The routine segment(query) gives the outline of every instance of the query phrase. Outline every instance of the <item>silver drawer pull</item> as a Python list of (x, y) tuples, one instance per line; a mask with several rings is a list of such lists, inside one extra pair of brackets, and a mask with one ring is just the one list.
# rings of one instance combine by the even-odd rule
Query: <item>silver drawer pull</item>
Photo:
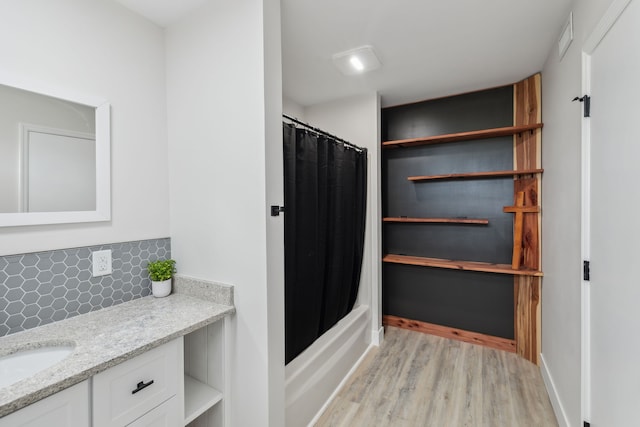
[(147, 383), (145, 383), (142, 381), (137, 384), (137, 388), (131, 392), (133, 393), (131, 394), (136, 394), (136, 393), (153, 384), (154, 382), (154, 380), (152, 380)]

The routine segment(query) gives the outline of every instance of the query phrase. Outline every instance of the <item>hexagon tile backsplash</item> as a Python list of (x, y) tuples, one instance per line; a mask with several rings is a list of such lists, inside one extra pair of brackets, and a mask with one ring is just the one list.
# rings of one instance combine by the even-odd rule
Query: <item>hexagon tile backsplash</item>
[[(158, 239), (110, 244), (0, 257), (0, 337), (17, 332), (149, 295), (151, 285), (146, 268), (149, 261), (171, 257), (170, 238)], [(112, 274), (103, 276), (92, 277), (92, 251), (112, 249)]]

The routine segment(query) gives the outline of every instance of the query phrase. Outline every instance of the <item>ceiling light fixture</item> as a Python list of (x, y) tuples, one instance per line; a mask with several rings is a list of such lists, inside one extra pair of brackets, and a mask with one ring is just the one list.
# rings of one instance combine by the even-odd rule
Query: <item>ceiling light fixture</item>
[(333, 55), (333, 61), (336, 66), (343, 74), (348, 76), (360, 74), (379, 68), (381, 64), (371, 46), (363, 46), (357, 48), (342, 52)]
[(350, 58), (350, 62), (353, 67), (356, 71), (362, 72), (364, 69), (364, 65), (361, 61), (357, 56), (351, 56)]

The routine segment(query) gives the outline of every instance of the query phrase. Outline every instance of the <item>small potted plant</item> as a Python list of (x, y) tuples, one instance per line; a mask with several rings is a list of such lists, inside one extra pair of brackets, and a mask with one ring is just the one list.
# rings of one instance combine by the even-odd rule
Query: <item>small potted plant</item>
[(173, 276), (176, 271), (175, 265), (177, 261), (170, 259), (163, 260), (158, 260), (149, 262), (147, 267), (150, 278), (152, 282), (152, 293), (154, 297), (165, 297), (171, 293), (171, 281)]

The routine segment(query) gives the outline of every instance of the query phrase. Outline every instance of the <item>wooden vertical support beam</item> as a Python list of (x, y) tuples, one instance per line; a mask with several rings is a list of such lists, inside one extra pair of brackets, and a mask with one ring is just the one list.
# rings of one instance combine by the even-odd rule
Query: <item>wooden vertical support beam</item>
[[(522, 211), (517, 211), (515, 215), (513, 233), (513, 242), (512, 267), (515, 270), (519, 270), (521, 263), (522, 249), (524, 214)], [(524, 192), (518, 190), (515, 197), (515, 207), (524, 207)]]
[[(540, 303), (541, 279), (537, 277), (514, 277), (514, 334), (517, 354), (538, 365), (541, 339), (540, 316)], [(524, 125), (541, 122), (541, 75), (537, 74), (514, 85), (514, 126)], [(514, 170), (541, 169), (541, 129), (514, 135)], [(524, 217), (522, 236), (522, 267), (539, 270), (541, 265), (541, 214), (529, 214)], [(524, 192), (524, 206), (538, 206), (540, 198), (540, 174), (514, 178), (514, 196), (519, 192)]]
[[(526, 214), (523, 221), (522, 244), (522, 265), (528, 268), (540, 269), (540, 214)], [(539, 206), (538, 194), (539, 184), (539, 177), (525, 177), (514, 180), (514, 192), (517, 194), (521, 192), (524, 193), (524, 202), (523, 206), (527, 207), (534, 206)]]
[(539, 364), (540, 342), (540, 277), (529, 277), (519, 276), (514, 279), (517, 292), (515, 296), (515, 331), (516, 353), (535, 364)]

